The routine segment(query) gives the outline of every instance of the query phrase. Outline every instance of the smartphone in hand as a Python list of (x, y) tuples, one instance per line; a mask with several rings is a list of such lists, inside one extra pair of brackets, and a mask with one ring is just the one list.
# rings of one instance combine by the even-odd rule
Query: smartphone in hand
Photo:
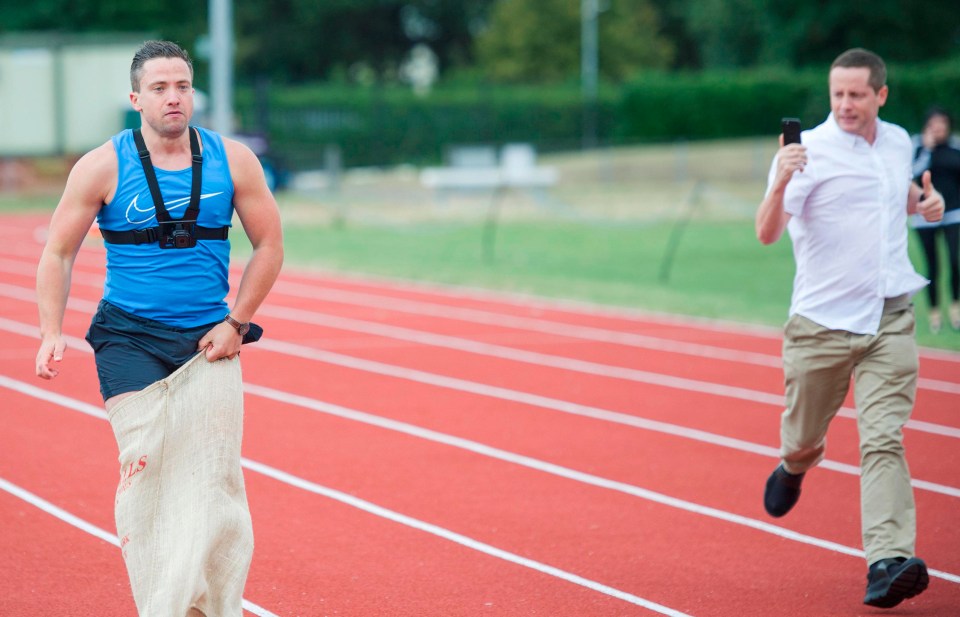
[(787, 145), (795, 143), (801, 143), (801, 126), (799, 118), (782, 118), (781, 125), (784, 140), (782, 144)]

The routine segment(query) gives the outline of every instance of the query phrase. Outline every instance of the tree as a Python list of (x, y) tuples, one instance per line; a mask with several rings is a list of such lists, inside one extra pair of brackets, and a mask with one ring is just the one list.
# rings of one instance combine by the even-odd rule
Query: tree
[[(687, 27), (698, 44), (699, 58), (705, 68), (741, 67), (755, 64), (764, 53), (764, 45), (768, 43), (768, 38), (764, 36), (765, 31), (770, 30), (767, 8), (768, 0), (700, 0), (687, 2), (685, 10)], [(779, 33), (782, 38), (785, 33)]]
[(39, 31), (53, 31), (61, 33), (95, 33), (110, 32), (141, 33), (145, 35), (160, 36), (176, 41), (184, 47), (191, 47), (199, 35), (206, 31), (206, 3), (193, 0), (140, 0), (133, 2), (122, 0), (101, 0), (93, 2), (79, 2), (75, 0), (32, 0), (28, 2), (5, 2), (0, 5), (0, 32)]
[[(580, 69), (580, 35), (581, 27), (580, 2), (576, 0), (498, 0), (493, 7), (487, 27), (476, 39), (478, 64), (486, 76), (495, 81), (514, 82), (554, 82), (576, 78)], [(660, 34), (659, 14), (650, 0), (608, 0), (606, 11), (599, 16), (599, 66), (601, 75), (613, 80), (621, 80), (644, 68), (663, 68), (669, 65), (673, 52), (673, 45)]]
[(779, 0), (658, 0), (661, 4), (672, 1), (675, 11), (678, 6), (690, 40), (696, 41), (698, 67), (709, 68), (773, 65), (799, 67), (828, 65), (840, 52), (852, 47), (866, 47), (876, 52), (892, 63), (931, 60), (957, 53), (960, 40), (960, 22), (951, 17), (956, 11), (956, 0), (929, 0), (919, 3), (909, 0), (810, 0), (806, 2), (783, 2)]
[(960, 51), (960, 22), (955, 17), (958, 6), (955, 0), (925, 0), (919, 3), (912, 0), (848, 0), (844, 2), (822, 0), (806, 3), (787, 4), (766, 0), (776, 30), (781, 30), (793, 23), (790, 39), (794, 41), (787, 60), (794, 66), (829, 63), (837, 55), (849, 47), (866, 47), (878, 53), (889, 63), (915, 62), (942, 58)]
[[(265, 75), (278, 82), (314, 81), (349, 72), (351, 66), (363, 66), (377, 78), (390, 80), (411, 49), (418, 43), (427, 44), (438, 57), (441, 68), (478, 66), (492, 79), (504, 81), (559, 81), (575, 79), (579, 72), (580, 36), (580, 0), (234, 0), (237, 54), (236, 77), (241, 82)], [(934, 60), (960, 53), (960, 20), (955, 19), (957, 0), (810, 0), (801, 3), (779, 0), (600, 0), (607, 8), (600, 16), (600, 72), (609, 79), (618, 80), (644, 68), (703, 68), (772, 65), (789, 67), (822, 66), (846, 48), (862, 45), (881, 54), (890, 63)], [(64, 33), (135, 32), (176, 41), (196, 55), (196, 43), (207, 31), (207, 0), (32, 0), (26, 2), (0, 1), (0, 32), (53, 31)], [(196, 63), (201, 83), (205, 72), (205, 62)]]
[(472, 62), (471, 45), (474, 26), (485, 13), (492, 0), (475, 0), (466, 3), (455, 0), (329, 0), (323, 3), (312, 0), (273, 0), (269, 2), (237, 2), (238, 64), (247, 74), (268, 75), (283, 81), (300, 81), (327, 78), (336, 73), (349, 73), (350, 67), (363, 66), (379, 80), (390, 80), (413, 47), (419, 43), (427, 44), (437, 56), (442, 68)]
[[(234, 0), (235, 39), (237, 50), (237, 77), (240, 81), (265, 75), (281, 82), (294, 82), (327, 78), (354, 65), (365, 65), (379, 78), (389, 78), (417, 43), (428, 44), (439, 59), (441, 67), (472, 64), (473, 37), (493, 0), (332, 0)], [(26, 3), (0, 2), (0, 32), (29, 31), (55, 31), (67, 33), (98, 32), (133, 32), (174, 40), (196, 56), (196, 43), (208, 31), (206, 0), (90, 0), (32, 0)], [(196, 65), (200, 75), (205, 71), (201, 61)]]

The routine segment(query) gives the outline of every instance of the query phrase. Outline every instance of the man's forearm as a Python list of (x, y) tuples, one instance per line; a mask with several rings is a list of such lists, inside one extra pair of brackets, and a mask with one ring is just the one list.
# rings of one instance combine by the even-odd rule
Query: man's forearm
[(771, 244), (779, 240), (789, 219), (789, 215), (784, 210), (783, 205), (784, 189), (775, 188), (765, 197), (758, 209), (755, 222), (757, 238), (763, 244)]
[(281, 246), (266, 246), (255, 249), (251, 258), (245, 267), (238, 290), (235, 303), (231, 310), (231, 316), (240, 321), (249, 321), (253, 316), (271, 289), (279, 274), (283, 260), (283, 250)]
[(48, 255), (44, 255), (39, 263), (36, 282), (36, 289), (40, 330), (41, 337), (60, 336), (70, 287), (71, 275), (71, 264), (60, 258)]

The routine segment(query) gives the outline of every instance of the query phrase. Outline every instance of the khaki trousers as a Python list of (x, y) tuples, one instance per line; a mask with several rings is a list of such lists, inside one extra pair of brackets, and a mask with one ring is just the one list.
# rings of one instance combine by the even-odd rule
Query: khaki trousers
[(184, 617), (192, 607), (209, 617), (241, 617), (242, 595), (253, 550), (252, 526), (246, 500), (240, 455), (243, 409), (242, 381), (239, 358), (209, 362), (201, 352), (172, 375), (119, 402), (108, 414), (119, 447), (120, 477), (115, 506), (117, 529), (139, 617)]
[(914, 333), (914, 314), (912, 305), (905, 309), (889, 302), (877, 335), (863, 335), (827, 329), (799, 315), (792, 316), (786, 324), (783, 353), (787, 408), (781, 417), (781, 454), (785, 469), (791, 473), (805, 472), (823, 460), (829, 424), (842, 405), (853, 377), (859, 436), (861, 479), (861, 519), (863, 543), (868, 565), (888, 557), (913, 557), (915, 548), (916, 520), (913, 492), (903, 446), (903, 427), (909, 418), (914, 404), (919, 363)]

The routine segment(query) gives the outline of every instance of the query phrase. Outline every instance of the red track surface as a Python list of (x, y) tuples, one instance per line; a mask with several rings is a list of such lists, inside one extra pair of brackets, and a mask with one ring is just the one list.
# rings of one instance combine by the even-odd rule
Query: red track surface
[[(773, 521), (761, 506), (762, 485), (776, 461), (782, 379), (777, 335), (763, 329), (366, 279), (286, 272), (258, 317), (267, 337), (242, 353), (247, 390), (244, 447), (247, 485), (257, 544), (246, 592), (248, 614), (288, 616), (359, 615), (423, 616), (526, 615), (616, 616), (633, 615), (753, 616), (960, 615), (960, 354), (923, 350), (917, 410), (906, 435), (919, 516), (918, 552), (932, 569), (930, 590), (888, 612), (862, 606), (865, 566), (860, 550), (856, 434), (852, 404), (832, 425), (826, 463), (809, 475), (801, 502), (787, 518)], [(69, 615), (123, 616), (136, 614), (119, 551), (111, 542), (117, 451), (101, 412), (92, 356), (82, 339), (102, 286), (103, 252), (92, 240), (79, 257), (64, 331), (75, 338), (56, 381), (45, 383), (32, 375), (37, 339), (33, 279), (47, 217), (7, 216), (0, 227), (0, 296), (3, 300), (0, 358), (0, 616)]]

